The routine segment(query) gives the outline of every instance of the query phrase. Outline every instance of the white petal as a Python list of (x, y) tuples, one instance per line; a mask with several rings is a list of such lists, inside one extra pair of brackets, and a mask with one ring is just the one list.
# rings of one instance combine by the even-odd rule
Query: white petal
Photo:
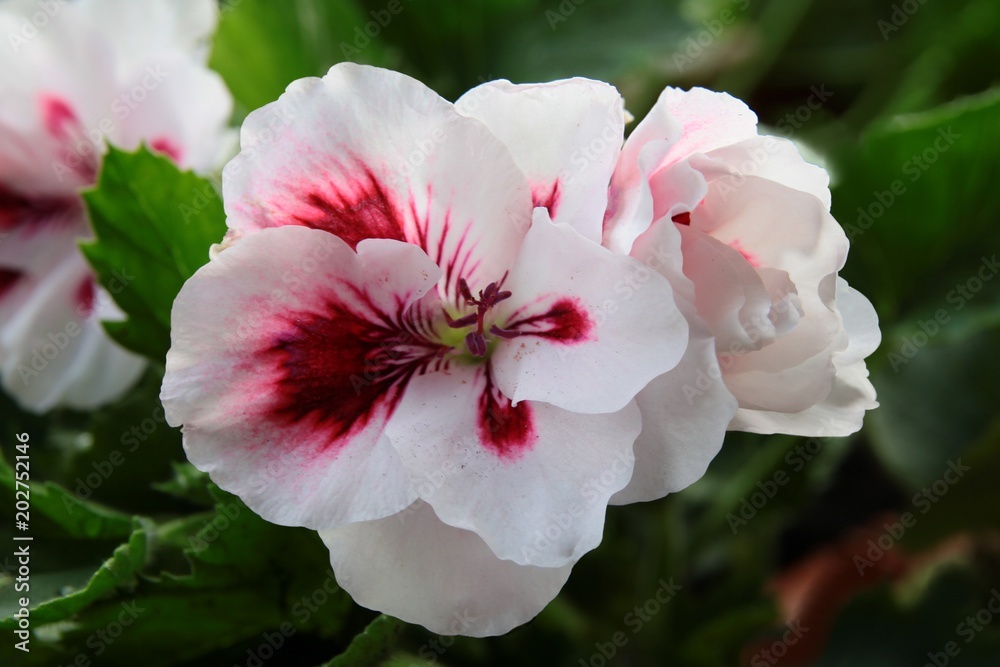
[(681, 250), (676, 227), (668, 218), (659, 221), (636, 242), (633, 252), (638, 259), (660, 270), (674, 285), (677, 304), (690, 324), (690, 341), (684, 356), (677, 367), (655, 379), (635, 398), (641, 412), (643, 429), (634, 446), (636, 465), (629, 485), (612, 498), (612, 505), (653, 500), (683, 489), (699, 479), (721, 447), (729, 424), (737, 410), (738, 403), (726, 387), (716, 356), (716, 344), (708, 327), (698, 315), (693, 301), (694, 285), (668, 260)]
[[(0, 184), (17, 191), (53, 195), (68, 195), (81, 186), (90, 184), (97, 170), (97, 154), (104, 149), (99, 135), (95, 144), (90, 131), (99, 134), (100, 121), (110, 115), (117, 88), (114, 78), (114, 57), (104, 36), (86, 26), (74, 26), (66, 19), (64, 10), (30, 40), (15, 48), (0, 48), (0, 95), (4, 99), (0, 109)], [(9, 17), (0, 5), (0, 22), (12, 21), (17, 25), (14, 33), (4, 31), (4, 35), (22, 33), (24, 21), (31, 27), (30, 20), (25, 16)]]
[(437, 518), (428, 504), (419, 502), (397, 515), (374, 521), (350, 524), (337, 529), (321, 531), (320, 535), (330, 551), (332, 565), (338, 582), (360, 605), (389, 614), (409, 623), (420, 624), (436, 634), (481, 637), (500, 635), (532, 619), (556, 596), (569, 576), (572, 564), (556, 568), (525, 566), (497, 558), (480, 538), (473, 533), (446, 525)]
[(420, 496), (432, 505), (443, 522), (477, 533), (497, 556), (524, 565), (558, 567), (574, 561), (600, 543), (608, 498), (626, 485), (633, 468), (632, 444), (641, 429), (638, 409), (632, 403), (619, 412), (602, 415), (574, 414), (544, 403), (525, 401), (513, 407), (491, 384), (483, 367), (453, 364), (451, 369), (414, 378), (386, 430), (409, 472)]
[(224, 192), (230, 227), (242, 232), (283, 225), (301, 225), (320, 228), (340, 236), (352, 247), (363, 238), (389, 238), (417, 244), (446, 272), (441, 292), (449, 301), (458, 299), (457, 280), (464, 277), (475, 291), (499, 279), (509, 267), (530, 224), (531, 196), (527, 181), (504, 145), (479, 121), (464, 116), (425, 85), (401, 74), (376, 68), (344, 63), (334, 66), (323, 79), (309, 78), (293, 82), (279, 100), (249, 115), (242, 129), (242, 151), (224, 171)]
[(581, 78), (576, 78), (549, 83), (515, 85), (505, 80), (489, 82), (472, 89), (456, 101), (456, 107), (461, 113), (480, 120), (505, 143), (532, 186), (534, 205), (547, 207), (555, 223), (567, 223), (590, 240), (600, 242), (603, 213), (607, 206), (607, 189), (623, 142), (624, 124), (623, 100), (615, 88), (605, 83)]
[(89, 267), (74, 246), (43, 275), (29, 274), (25, 276), (20, 295), (10, 295), (16, 301), (8, 306), (0, 300), (0, 311), (6, 316), (0, 334), (0, 367), (5, 390), (25, 408), (35, 412), (44, 412), (60, 405), (81, 409), (90, 409), (119, 397), (133, 385), (145, 367), (145, 361), (114, 343), (103, 330), (100, 319), (117, 319), (121, 314), (104, 293), (95, 301), (100, 307), (92, 314), (78, 296), (82, 289), (89, 289), (93, 279)]
[(210, 38), (215, 29), (218, 17), (218, 5), (212, 0), (145, 0), (138, 2), (131, 0), (74, 0), (70, 5), (72, 22), (85, 23), (101, 31), (113, 47), (121, 76), (128, 79), (159, 57), (183, 54), (193, 62), (205, 63), (208, 56)]
[(142, 142), (169, 156), (181, 167), (207, 172), (221, 165), (225, 150), (232, 146), (236, 134), (225, 130), (232, 112), (232, 98), (220, 75), (180, 56), (160, 59), (149, 72), (142, 72), (122, 83), (122, 96), (139, 95), (143, 101), (117, 104), (113, 107), (117, 113), (108, 115), (113, 122), (109, 125), (108, 140), (119, 147), (132, 151)]
[(510, 290), (513, 296), (499, 306), (498, 321), (503, 329), (540, 333), (499, 341), (493, 360), (497, 385), (515, 404), (523, 400), (545, 401), (571, 411), (592, 413), (611, 412), (623, 408), (651, 379), (677, 365), (687, 344), (687, 323), (675, 305), (670, 284), (664, 277), (633, 258), (614, 254), (581, 236), (565, 225), (552, 225), (544, 208), (540, 208), (504, 288)]
[(182, 288), (172, 312), (172, 342), (161, 396), (170, 425), (184, 424), (184, 443), (189, 459), (221, 487), (240, 496), (257, 513), (275, 523), (321, 528), (388, 516), (408, 505), (417, 497), (383, 432), (408, 376), (435, 359), (435, 348), (424, 348), (414, 304), (437, 282), (441, 272), (417, 246), (386, 240), (369, 240), (358, 245), (358, 255), (333, 234), (299, 227), (285, 227), (250, 235), (201, 268)]
[(848, 347), (834, 358), (838, 365), (847, 366), (863, 360), (875, 352), (881, 342), (881, 334), (876, 311), (868, 299), (862, 294), (847, 284), (846, 280), (838, 277), (837, 283), (836, 304), (849, 338)]

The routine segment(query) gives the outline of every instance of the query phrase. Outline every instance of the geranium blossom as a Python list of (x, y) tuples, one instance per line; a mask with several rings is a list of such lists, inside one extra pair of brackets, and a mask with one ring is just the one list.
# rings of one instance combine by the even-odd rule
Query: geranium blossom
[[(688, 327), (668, 280), (637, 260), (599, 245), (608, 186), (623, 138), (623, 109), (618, 93), (606, 84), (579, 79), (534, 86), (488, 83), (452, 105), (413, 79), (383, 70), (343, 64), (323, 78), (295, 81), (279, 101), (250, 115), (242, 130), (242, 152), (223, 172), (229, 234), (211, 261), (186, 283), (173, 306), (172, 341), (162, 395), (169, 424), (182, 425), (189, 460), (269, 521), (318, 529), (329, 548), (339, 583), (360, 603), (443, 633), (499, 634), (531, 618), (560, 590), (574, 561), (600, 542), (607, 501), (626, 486), (633, 473), (633, 443), (645, 425), (635, 398), (645, 386), (677, 365), (687, 349)], [(700, 474), (720, 443), (709, 438), (677, 452), (675, 482)], [(268, 141), (267, 117), (275, 111), (294, 120), (278, 141)], [(664, 259), (679, 269), (680, 254)]]
[[(158, 0), (140, 3), (123, 0), (83, 0), (41, 3), (15, 0), (0, 3), (0, 32), (6, 40), (0, 52), (0, 295), (0, 364), (4, 388), (25, 407), (39, 412), (60, 405), (83, 409), (95, 407), (123, 393), (141, 373), (144, 363), (109, 340), (99, 322), (122, 316), (109, 296), (98, 286), (76, 244), (90, 233), (78, 189), (94, 183), (106, 143), (134, 149), (141, 141), (186, 167), (207, 171), (224, 159), (225, 127), (231, 112), (231, 99), (221, 79), (205, 67), (209, 37), (215, 26), (217, 10), (212, 0)], [(129, 267), (123, 266), (116, 287), (128, 289)]]
[(683, 274), (663, 272), (694, 307), (686, 310), (692, 325), (692, 342), (710, 340), (717, 360), (697, 370), (683, 389), (688, 404), (697, 408), (723, 385), (740, 403), (730, 428), (761, 433), (786, 433), (817, 436), (843, 436), (859, 430), (864, 412), (877, 406), (864, 361), (878, 346), (880, 337), (876, 315), (869, 302), (837, 275), (847, 258), (848, 239), (831, 214), (827, 172), (804, 161), (791, 141), (757, 135), (756, 116), (741, 102), (725, 94), (696, 89), (687, 92), (669, 87), (627, 140), (614, 175), (604, 230), (605, 246), (650, 263), (657, 248), (679, 248), (683, 254)]

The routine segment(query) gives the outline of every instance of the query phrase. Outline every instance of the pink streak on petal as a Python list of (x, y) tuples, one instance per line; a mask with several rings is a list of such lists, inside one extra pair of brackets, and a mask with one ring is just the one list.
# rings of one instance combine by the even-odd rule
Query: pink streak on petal
[(515, 461), (529, 451), (535, 444), (538, 437), (535, 429), (532, 409), (528, 402), (522, 401), (516, 406), (494, 386), (489, 368), (487, 368), (485, 386), (479, 398), (478, 407), (477, 433), (481, 442), (503, 461)]
[(585, 308), (574, 298), (564, 297), (559, 299), (541, 314), (523, 317), (508, 323), (505, 329), (521, 331), (523, 335), (533, 335), (546, 338), (562, 344), (573, 344), (591, 340), (594, 326)]
[(66, 101), (54, 96), (45, 94), (40, 99), (42, 119), (48, 133), (62, 145), (59, 154), (59, 161), (64, 168), (75, 173), (87, 183), (91, 183), (96, 179), (99, 165), (97, 157), (98, 148), (87, 134), (82, 123), (74, 110)]
[(554, 219), (556, 215), (561, 196), (561, 185), (558, 179), (550, 184), (543, 184), (532, 186), (533, 207), (544, 207), (548, 209), (550, 216)]
[(741, 244), (737, 239), (729, 243), (730, 247), (731, 247), (742, 255), (748, 262), (752, 266), (758, 269), (761, 265), (760, 261), (751, 253), (743, 248)]
[(317, 188), (312, 182), (303, 194), (298, 210), (291, 211), (291, 217), (301, 225), (330, 232), (338, 236), (354, 249), (360, 241), (369, 238), (379, 238), (405, 241), (403, 220), (400, 208), (374, 174), (368, 168), (363, 168), (354, 182), (331, 183), (326, 187)]
[(164, 154), (174, 162), (180, 164), (182, 157), (182, 151), (179, 145), (168, 137), (158, 137), (150, 142), (150, 148), (155, 151)]
[(43, 119), (46, 129), (51, 136), (61, 141), (66, 141), (72, 139), (74, 130), (80, 127), (80, 122), (75, 112), (64, 100), (50, 96), (44, 96), (41, 103)]

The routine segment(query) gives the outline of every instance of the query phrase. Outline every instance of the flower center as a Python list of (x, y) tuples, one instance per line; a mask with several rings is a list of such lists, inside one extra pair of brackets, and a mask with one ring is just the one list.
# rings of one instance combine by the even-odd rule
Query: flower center
[[(475, 312), (455, 320), (445, 311), (445, 318), (449, 327), (457, 330), (475, 325), (475, 329), (467, 333), (465, 337), (465, 345), (470, 354), (476, 357), (485, 357), (488, 349), (485, 333), (485, 319), (487, 314), (493, 307), (511, 297), (512, 292), (500, 289), (506, 277), (506, 273), (499, 282), (491, 282), (482, 290), (478, 291), (478, 298), (473, 295), (465, 279), (460, 279), (458, 285), (461, 297), (465, 299), (466, 305), (475, 307)], [(521, 332), (509, 330), (493, 325), (489, 329), (490, 334), (503, 338), (513, 338), (521, 334)]]

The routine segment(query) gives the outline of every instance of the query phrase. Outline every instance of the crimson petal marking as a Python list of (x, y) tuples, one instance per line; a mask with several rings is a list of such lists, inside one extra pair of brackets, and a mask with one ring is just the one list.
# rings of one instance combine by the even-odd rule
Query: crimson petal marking
[(22, 271), (0, 268), (0, 299), (2, 299), (16, 284), (24, 275)]
[(53, 222), (76, 223), (75, 214), (79, 208), (79, 203), (76, 198), (62, 197), (29, 196), (18, 193), (0, 184), (0, 231), (11, 231), (18, 227), (37, 228)]
[(515, 461), (532, 448), (537, 440), (537, 436), (532, 409), (528, 402), (523, 401), (515, 406), (495, 387), (490, 370), (487, 366), (485, 373), (485, 385), (478, 400), (477, 431), (480, 441), (504, 461)]
[(89, 276), (80, 283), (75, 292), (74, 296), (74, 300), (77, 306), (77, 312), (85, 314), (88, 316), (93, 312), (96, 294), (94, 278)]
[(363, 430), (375, 419), (383, 420), (391, 416), (409, 379), (440, 360), (441, 346), (424, 338), (422, 322), (400, 302), (398, 312), (391, 316), (378, 310), (368, 295), (354, 285), (347, 285), (345, 289), (353, 298), (351, 303), (338, 295), (328, 299), (325, 312), (292, 312), (283, 317), (284, 322), (271, 347), (263, 350), (264, 362), (280, 367), (275, 400), (267, 416), (274, 421), (289, 425), (306, 420), (329, 433), (328, 446), (339, 449), (350, 436)]
[(589, 340), (594, 327), (594, 323), (581, 303), (576, 298), (560, 297), (547, 310), (539, 314), (516, 317), (524, 308), (520, 309), (514, 313), (514, 318), (503, 328), (508, 331), (516, 331), (521, 335), (532, 335), (546, 338), (560, 343), (571, 344)]
[(291, 218), (303, 226), (330, 232), (338, 236), (354, 250), (360, 241), (369, 238), (376, 238), (406, 241), (403, 216), (400, 209), (387, 190), (368, 167), (362, 167), (358, 178), (351, 182), (331, 182), (326, 189), (316, 189), (305, 192), (300, 210), (291, 211)]

